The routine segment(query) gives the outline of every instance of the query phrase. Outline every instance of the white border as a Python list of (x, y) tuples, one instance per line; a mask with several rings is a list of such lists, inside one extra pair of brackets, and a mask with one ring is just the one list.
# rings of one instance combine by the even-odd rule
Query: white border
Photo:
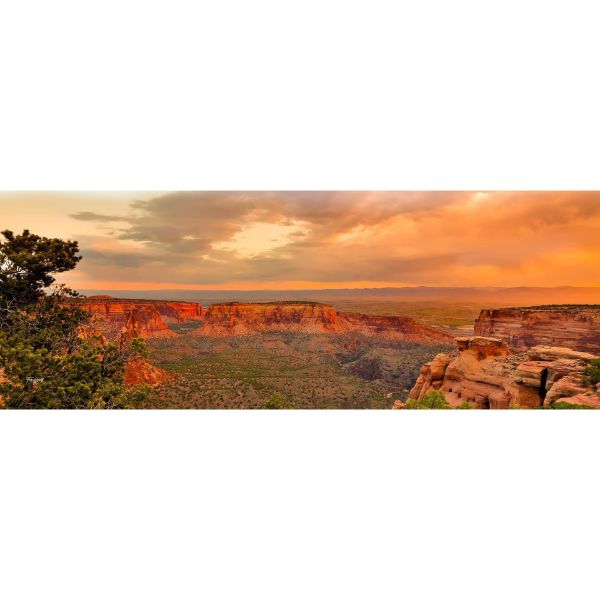
[[(523, 0), (406, 2), (306, 0), (302, 3), (275, 1), (23, 0), (0, 5), (0, 188), (54, 190), (287, 189), (600, 189), (597, 3)], [(597, 467), (597, 414), (541, 411), (412, 413), (405, 412), (234, 412), (42, 413), (0, 413), (0, 595), (11, 600), (139, 599), (365, 599), (598, 598), (596, 548), (599, 535)]]

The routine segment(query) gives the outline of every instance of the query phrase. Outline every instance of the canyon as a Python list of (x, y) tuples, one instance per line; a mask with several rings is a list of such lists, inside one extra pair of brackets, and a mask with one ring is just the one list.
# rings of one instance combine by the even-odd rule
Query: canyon
[(474, 334), (478, 336), (499, 338), (519, 352), (537, 345), (562, 346), (585, 352), (600, 353), (600, 305), (549, 305), (523, 308), (505, 308), (482, 310), (475, 322)]
[[(202, 371), (207, 347), (215, 348), (214, 361), (239, 351), (238, 362), (248, 365), (247, 373), (267, 373), (272, 360), (268, 356), (291, 363), (309, 365), (309, 372), (316, 368), (330, 369), (339, 378), (344, 389), (354, 386), (358, 395), (367, 399), (375, 385), (359, 379), (351, 383), (352, 373), (385, 373), (390, 382), (407, 386), (412, 382), (422, 361), (447, 347), (454, 337), (445, 331), (425, 326), (408, 317), (396, 316), (378, 316), (338, 311), (331, 305), (306, 301), (251, 303), (232, 302), (211, 304), (207, 309), (198, 303), (175, 301), (123, 299), (106, 296), (78, 298), (78, 306), (93, 316), (83, 335), (102, 339), (102, 344), (111, 341), (123, 344), (137, 337), (148, 339), (152, 352), (150, 360), (138, 359), (128, 362), (124, 378), (129, 385), (143, 383), (156, 387), (173, 379), (173, 375), (157, 365), (178, 369), (185, 365), (188, 372)], [(209, 378), (205, 382), (207, 396), (216, 384)], [(173, 382), (168, 387), (185, 386), (184, 379)], [(302, 397), (310, 397), (311, 390), (303, 390)], [(282, 366), (280, 373), (285, 373), (288, 367)], [(238, 369), (231, 364), (231, 374)], [(257, 348), (248, 352), (241, 348)], [(274, 379), (269, 379), (269, 386), (273, 385)], [(315, 353), (323, 356), (315, 359)]]
[[(474, 335), (456, 337), (442, 328), (429, 327), (405, 316), (383, 316), (341, 311), (329, 304), (309, 301), (241, 302), (225, 302), (210, 304), (207, 308), (196, 302), (123, 299), (101, 296), (79, 299), (80, 307), (93, 315), (92, 327), (108, 339), (156, 338), (174, 341), (169, 347), (178, 356), (179, 348), (205, 340), (214, 346), (223, 343), (229, 353), (240, 352), (240, 340), (265, 339), (259, 347), (273, 349), (285, 346), (284, 338), (274, 339), (272, 335), (292, 334), (297, 339), (313, 340), (319, 348), (326, 348), (330, 340), (346, 340), (344, 352), (350, 356), (356, 340), (374, 340), (378, 344), (412, 344), (430, 348), (439, 345), (426, 359), (407, 398), (419, 401), (430, 391), (441, 390), (450, 407), (498, 409), (552, 407), (556, 402), (600, 409), (600, 391), (597, 385), (586, 384), (583, 377), (586, 366), (600, 354), (600, 307), (596, 305), (574, 305), (488, 309), (482, 310), (475, 321)], [(141, 359), (127, 366), (126, 380), (129, 384), (144, 383), (156, 386), (173, 378), (172, 374)], [(377, 372), (373, 351), (366, 348), (362, 362), (352, 363), (351, 368), (364, 373)], [(386, 350), (379, 350), (378, 356), (390, 356), (392, 345)], [(442, 352), (430, 359), (433, 354), (449, 347), (454, 342), (456, 349)], [(397, 400), (394, 407), (404, 408), (404, 400)], [(415, 365), (414, 378), (419, 368), (420, 362)]]
[(447, 343), (452, 341), (452, 336), (444, 331), (425, 326), (408, 317), (367, 315), (358, 313), (338, 312), (333, 306), (314, 302), (286, 301), (268, 303), (242, 303), (236, 302), (212, 304), (207, 309), (197, 303), (190, 302), (118, 299), (106, 296), (84, 298), (78, 301), (80, 307), (93, 315), (93, 328), (111, 340), (120, 334), (129, 339), (136, 337), (173, 337), (178, 335), (169, 328), (169, 324), (197, 322), (197, 327), (192, 331), (193, 335), (212, 337), (223, 337), (253, 335), (269, 332), (285, 332), (309, 334), (326, 333), (339, 335), (358, 334), (385, 339), (426, 344)]

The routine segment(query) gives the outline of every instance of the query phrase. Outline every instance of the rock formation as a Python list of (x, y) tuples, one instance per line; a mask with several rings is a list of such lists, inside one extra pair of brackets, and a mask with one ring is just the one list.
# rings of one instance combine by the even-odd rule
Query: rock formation
[(416, 383), (410, 392), (409, 398), (420, 399), (430, 390), (442, 390), (451, 407), (457, 407), (465, 403), (476, 408), (532, 408), (551, 405), (555, 402), (561, 401), (600, 409), (600, 390), (584, 384), (582, 378), (586, 363), (598, 356), (561, 347), (537, 346), (523, 352), (513, 352), (502, 339), (477, 336), (467, 338), (457, 338), (457, 351), (451, 354), (440, 354), (422, 367)]
[(135, 357), (126, 362), (124, 373), (124, 381), (127, 385), (132, 386), (140, 384), (146, 384), (154, 387), (159, 385), (164, 382), (174, 378), (174, 375), (162, 369), (151, 364), (145, 359), (141, 357)]
[(180, 323), (190, 321), (198, 321), (204, 318), (206, 311), (204, 307), (197, 303), (193, 302), (171, 301), (157, 301), (153, 302), (162, 318), (167, 323), (171, 323), (175, 322)]
[(139, 337), (168, 337), (174, 335), (163, 320), (155, 306), (143, 303), (127, 302), (101, 301), (103, 302), (83, 302), (78, 304), (80, 308), (92, 314), (92, 321), (89, 327), (95, 333), (100, 333), (109, 339), (115, 339), (121, 334), (128, 339)]
[(333, 306), (314, 302), (233, 303), (212, 304), (207, 310), (202, 323), (195, 333), (202, 336), (221, 337), (257, 334), (270, 331), (284, 331), (308, 334), (314, 333), (349, 334), (360, 334), (368, 336), (376, 336), (386, 339), (427, 344), (448, 343), (453, 339), (449, 334), (419, 324), (410, 318), (404, 317), (363, 315), (358, 313), (339, 313)]
[(474, 335), (500, 338), (512, 348), (519, 351), (538, 345), (562, 346), (585, 352), (600, 353), (600, 305), (550, 305), (524, 308), (506, 308), (482, 310), (475, 323)]
[(202, 319), (205, 313), (205, 309), (197, 303), (189, 302), (176, 302), (141, 300), (129, 300), (113, 298), (106, 296), (91, 296), (77, 301), (79, 306), (93, 315), (91, 330), (96, 334), (100, 334), (110, 339), (114, 339), (121, 333), (128, 339), (136, 337), (171, 337), (175, 335), (169, 328), (167, 323), (194, 321)]
[(255, 334), (263, 331), (282, 330), (307, 333), (335, 332), (340, 329), (337, 314), (333, 307), (324, 304), (309, 302), (240, 303), (236, 302), (211, 304), (206, 314), (203, 326), (198, 329), (198, 334), (210, 336), (229, 336)]
[(349, 334), (353, 333), (380, 337), (384, 339), (429, 344), (450, 343), (453, 338), (446, 332), (424, 326), (407, 317), (366, 315), (357, 313), (339, 313), (333, 306), (314, 302), (294, 301), (263, 303), (244, 303), (234, 302), (212, 304), (207, 310), (198, 303), (173, 301), (129, 300), (101, 296), (85, 298), (79, 301), (79, 306), (93, 314), (94, 318), (90, 331), (97, 335), (102, 335), (109, 339), (114, 339), (121, 333), (127, 340), (136, 337), (170, 337), (176, 334), (167, 327), (170, 323), (199, 322), (195, 335), (211, 337), (224, 337), (256, 334), (273, 331), (284, 331), (308, 334), (314, 333)]

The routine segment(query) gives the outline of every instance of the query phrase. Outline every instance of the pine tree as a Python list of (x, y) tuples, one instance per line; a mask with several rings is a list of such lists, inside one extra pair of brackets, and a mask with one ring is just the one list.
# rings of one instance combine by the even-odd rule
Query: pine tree
[(90, 319), (89, 314), (79, 308), (73, 300), (79, 295), (64, 285), (56, 286), (54, 274), (66, 272), (75, 268), (81, 259), (77, 242), (37, 236), (25, 230), (18, 236), (9, 230), (1, 232), (5, 241), (0, 244), (0, 397), (7, 408), (117, 408), (133, 406), (147, 391), (146, 387), (129, 389), (123, 383), (124, 362), (131, 353), (144, 353), (144, 345), (137, 342), (124, 353), (113, 344), (102, 343), (97, 339), (86, 339), (82, 334)]

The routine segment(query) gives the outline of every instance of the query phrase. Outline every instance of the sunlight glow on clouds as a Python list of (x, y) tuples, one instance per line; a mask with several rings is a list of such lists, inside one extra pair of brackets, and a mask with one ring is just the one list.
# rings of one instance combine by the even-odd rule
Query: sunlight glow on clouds
[(84, 259), (76, 271), (62, 278), (82, 288), (127, 289), (175, 288), (206, 289), (300, 289), (326, 287), (371, 287), (413, 285), (450, 286), (530, 286), (567, 285), (600, 286), (600, 192), (175, 192), (171, 193), (119, 192), (8, 192), (0, 194), (0, 227), (16, 230), (27, 228), (42, 235), (78, 239)]
[(242, 229), (236, 233), (227, 241), (213, 243), (212, 248), (216, 250), (233, 251), (239, 258), (252, 258), (261, 254), (275, 249), (284, 246), (292, 241), (295, 233), (304, 233), (304, 229), (300, 224), (290, 223), (288, 224), (256, 222)]

